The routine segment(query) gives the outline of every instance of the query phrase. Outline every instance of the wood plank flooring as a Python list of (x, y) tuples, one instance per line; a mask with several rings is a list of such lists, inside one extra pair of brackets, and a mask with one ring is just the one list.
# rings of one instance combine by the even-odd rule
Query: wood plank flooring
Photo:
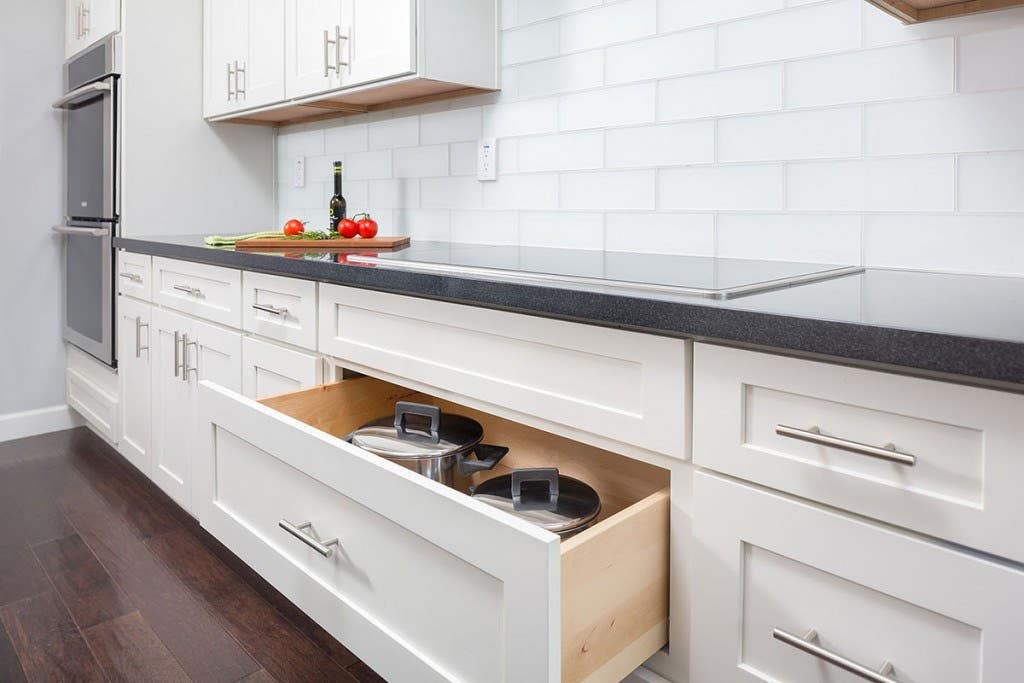
[(311, 620), (202, 529), (155, 486), (85, 427), (0, 444), (0, 681), (204, 681), (262, 683), (297, 681), (336, 681), (340, 683), (380, 683), (384, 680)]

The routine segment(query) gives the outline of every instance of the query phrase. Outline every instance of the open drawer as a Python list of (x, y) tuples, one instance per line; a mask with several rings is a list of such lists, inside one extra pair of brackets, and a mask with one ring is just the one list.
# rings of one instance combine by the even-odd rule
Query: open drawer
[[(196, 454), (194, 499), (201, 524), (273, 585), (389, 681), (619, 681), (667, 642), (669, 547), (669, 471), (371, 378), (358, 378), (255, 402), (210, 382), (201, 382), (199, 411), (209, 428)], [(602, 498), (602, 512), (595, 525), (566, 540), (349, 444), (340, 438), (369, 420), (392, 412), (398, 399), (431, 403), (478, 420), (484, 427), (486, 441), (511, 448), (500, 468), (553, 466), (592, 485)], [(339, 539), (328, 557), (278, 526), (282, 520), (304, 527), (311, 538)]]

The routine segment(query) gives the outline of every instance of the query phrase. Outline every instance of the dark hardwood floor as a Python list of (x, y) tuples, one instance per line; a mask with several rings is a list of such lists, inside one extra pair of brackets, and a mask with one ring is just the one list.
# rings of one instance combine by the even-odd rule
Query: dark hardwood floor
[(261, 683), (295, 681), (337, 681), (343, 683), (379, 683), (382, 679), (197, 525), (194, 520), (87, 428), (80, 428), (0, 444), (0, 681), (201, 681)]

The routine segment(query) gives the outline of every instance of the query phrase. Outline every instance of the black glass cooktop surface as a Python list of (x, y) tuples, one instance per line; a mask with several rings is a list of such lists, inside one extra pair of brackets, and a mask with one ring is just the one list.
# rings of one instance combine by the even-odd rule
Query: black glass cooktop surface
[(400, 251), (347, 255), (348, 263), (421, 272), (429, 272), (568, 287), (596, 287), (718, 299), (728, 299), (863, 272), (862, 268), (842, 265), (786, 262), (676, 255), (597, 251), (536, 247), (420, 242)]

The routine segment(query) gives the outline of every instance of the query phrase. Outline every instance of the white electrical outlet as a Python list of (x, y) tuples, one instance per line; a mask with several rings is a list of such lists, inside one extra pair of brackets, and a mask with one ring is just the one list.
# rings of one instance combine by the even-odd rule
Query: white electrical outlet
[(295, 158), (293, 173), (293, 187), (298, 188), (303, 188), (305, 185), (305, 161), (304, 157), (300, 156)]
[(497, 142), (496, 138), (482, 138), (478, 144), (478, 180), (483, 181), (493, 181), (497, 179), (497, 151), (496, 146)]

